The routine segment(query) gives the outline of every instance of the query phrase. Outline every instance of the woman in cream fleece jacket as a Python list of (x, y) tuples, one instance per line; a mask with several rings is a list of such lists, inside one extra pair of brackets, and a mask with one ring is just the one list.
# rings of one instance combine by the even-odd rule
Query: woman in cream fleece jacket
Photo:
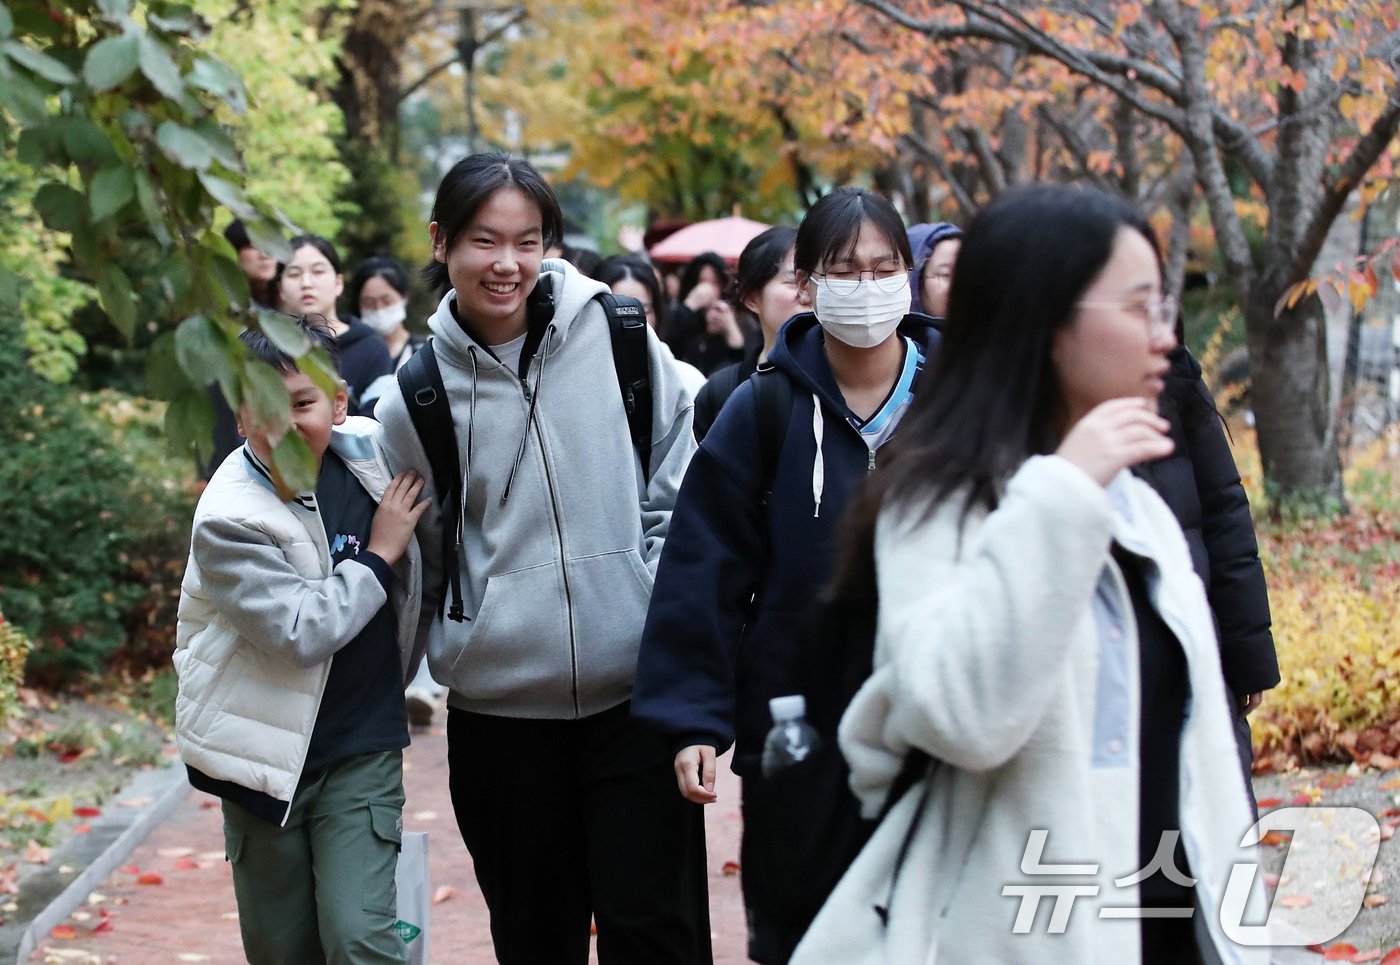
[[(1254, 819), (1234, 755), (1230, 713), (1206, 599), (1171, 511), (1129, 468), (1170, 452), (1165, 422), (1154, 412), (1173, 339), (1174, 306), (1161, 295), (1160, 260), (1148, 225), (1130, 205), (1097, 192), (1042, 186), (1008, 194), (985, 209), (968, 229), (955, 277), (942, 353), (893, 456), (858, 509), (840, 592), (854, 599), (878, 599), (875, 670), (842, 719), (841, 744), (866, 814), (878, 815), (911, 751), (933, 759), (927, 776), (899, 798), (803, 939), (792, 964), (968, 962), (1061, 965), (1267, 961), (1267, 953), (1230, 942), (1221, 909), (1233, 866), (1255, 860), (1242, 842)], [(1247, 889), (1250, 923), (1262, 912), (1258, 889)], [(1234, 921), (1243, 896), (1231, 890)]]

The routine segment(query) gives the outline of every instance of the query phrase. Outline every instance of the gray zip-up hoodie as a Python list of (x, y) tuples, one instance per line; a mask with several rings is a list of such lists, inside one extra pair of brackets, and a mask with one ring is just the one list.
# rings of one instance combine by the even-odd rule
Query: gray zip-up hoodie
[[(465, 492), (459, 553), (465, 620), (459, 623), (442, 617), (441, 524), (436, 502), (423, 516), (417, 533), (424, 555), (424, 603), (420, 625), (433, 676), (450, 689), (450, 706), (500, 716), (559, 719), (590, 716), (630, 698), (638, 648), (656, 568), (681, 480), (694, 448), (691, 404), (654, 335), (648, 333), (653, 409), (651, 476), (646, 483), (629, 432), (615, 373), (607, 318), (595, 295), (608, 290), (562, 261), (547, 260), (538, 279), (554, 296), (555, 312), (522, 379), (465, 332), (452, 314), (455, 292), (447, 293), (429, 323), (453, 418)], [(395, 472), (412, 468), (431, 481), (429, 463), (396, 383), (376, 407), (390, 464)]]

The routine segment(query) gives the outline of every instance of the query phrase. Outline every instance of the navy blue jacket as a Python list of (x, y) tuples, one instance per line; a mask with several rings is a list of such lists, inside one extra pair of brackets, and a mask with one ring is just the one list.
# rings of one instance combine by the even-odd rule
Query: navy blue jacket
[[(680, 490), (658, 570), (641, 645), (633, 695), (632, 714), (671, 738), (673, 749), (707, 743), (721, 752), (736, 743), (734, 770), (743, 776), (756, 772), (764, 738), (771, 725), (767, 701), (776, 695), (805, 694), (812, 723), (834, 744), (834, 727), (844, 706), (830, 706), (840, 688), (821, 671), (847, 655), (816, 652), (822, 645), (811, 621), (819, 615), (819, 598), (833, 571), (839, 519), (873, 466), (873, 459), (838, 388), (823, 349), (823, 335), (813, 313), (796, 315), (782, 327), (767, 363), (792, 382), (794, 402), (770, 488), (761, 477), (760, 434), (753, 379), (741, 384), (724, 406), (691, 463)], [(922, 344), (928, 369), (939, 338), (933, 318), (911, 313), (898, 330)], [(815, 495), (814, 397), (820, 400), (823, 414), (822, 481), (819, 507)]]

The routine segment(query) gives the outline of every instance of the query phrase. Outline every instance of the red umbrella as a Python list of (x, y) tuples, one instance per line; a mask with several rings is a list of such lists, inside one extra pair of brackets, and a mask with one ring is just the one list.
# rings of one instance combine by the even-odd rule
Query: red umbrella
[(705, 252), (715, 252), (728, 262), (735, 263), (748, 242), (771, 226), (737, 216), (694, 223), (673, 233), (648, 250), (653, 261), (665, 263), (684, 263)]

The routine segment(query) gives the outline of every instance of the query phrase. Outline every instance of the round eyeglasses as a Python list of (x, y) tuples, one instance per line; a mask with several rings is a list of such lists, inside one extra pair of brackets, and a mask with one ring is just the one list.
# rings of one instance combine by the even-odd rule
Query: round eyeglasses
[(1179, 311), (1179, 303), (1176, 298), (1165, 295), (1154, 295), (1141, 300), (1118, 302), (1079, 302), (1076, 307), (1115, 309), (1137, 317), (1145, 323), (1150, 333), (1155, 333), (1175, 329)]
[(898, 292), (907, 282), (910, 269), (896, 261), (879, 262), (874, 268), (860, 270), (850, 267), (841, 266), (822, 274), (812, 275), (834, 295), (849, 295), (854, 293), (865, 276), (870, 275), (872, 282), (877, 288), (886, 293)]

